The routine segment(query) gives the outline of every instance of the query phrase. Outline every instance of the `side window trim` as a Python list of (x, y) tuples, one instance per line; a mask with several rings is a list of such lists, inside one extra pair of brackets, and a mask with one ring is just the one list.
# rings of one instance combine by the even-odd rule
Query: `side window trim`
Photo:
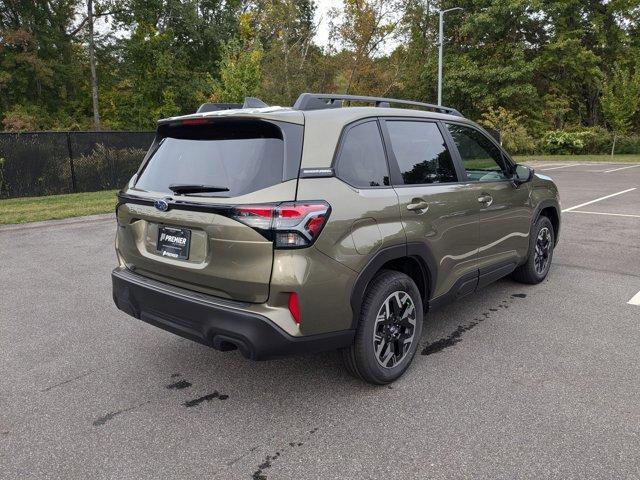
[[(460, 158), (456, 149), (451, 147), (456, 145), (449, 136), (449, 132), (440, 120), (430, 118), (416, 117), (402, 117), (380, 117), (380, 124), (382, 131), (386, 154), (388, 159), (391, 183), (393, 187), (432, 187), (446, 185), (453, 185), (462, 183), (466, 183), (466, 173), (459, 160)], [(399, 165), (392, 148), (390, 137), (387, 125), (387, 121), (409, 121), (429, 123), (434, 123), (440, 132), (451, 157), (458, 180), (457, 182), (436, 183), (414, 184), (405, 184), (400, 171)]]
[[(446, 125), (447, 124), (452, 124), (457, 125), (475, 130), (497, 148), (504, 162), (506, 167), (513, 169), (516, 164), (513, 160), (496, 140), (487, 132), (475, 125), (474, 124), (452, 120), (448, 120), (443, 123), (442, 128), (446, 131), (447, 139), (449, 139), (454, 149), (456, 158), (460, 165), (464, 174), (464, 178), (470, 181), (464, 168), (462, 159), (454, 140)], [(493, 180), (496, 182), (511, 182), (511, 178), (505, 178), (507, 179)]]
[(452, 123), (448, 122), (439, 121), (439, 126), (448, 147), (457, 172), (460, 183), (467, 183), (470, 181), (468, 177), (463, 163), (462, 158), (459, 152), (456, 144), (451, 134), (446, 126), (446, 123)]
[(449, 150), (450, 156), (455, 168), (458, 180), (457, 184), (458, 183), (466, 183), (467, 179), (465, 170), (462, 163), (461, 158), (458, 151), (454, 141), (450, 134), (448, 130), (442, 121), (438, 121), (437, 124), (446, 146)]
[[(389, 158), (388, 156), (386, 143), (379, 119), (376, 117), (366, 117), (345, 125), (342, 130), (334, 153), (330, 168), (332, 169), (336, 178), (350, 186), (358, 190), (365, 189), (387, 189), (392, 188), (393, 182), (391, 175)], [(388, 175), (389, 175), (390, 185), (370, 186), (358, 186), (350, 183), (340, 176), (339, 169), (340, 158), (345, 140), (350, 130), (354, 127), (371, 122), (375, 122), (378, 129), (383, 147), (383, 151)]]
[(386, 122), (389, 117), (379, 117), (379, 123), (381, 128), (384, 146), (390, 174), (390, 182), (392, 187), (403, 186), (404, 184), (398, 163), (391, 146), (391, 142), (389, 133)]

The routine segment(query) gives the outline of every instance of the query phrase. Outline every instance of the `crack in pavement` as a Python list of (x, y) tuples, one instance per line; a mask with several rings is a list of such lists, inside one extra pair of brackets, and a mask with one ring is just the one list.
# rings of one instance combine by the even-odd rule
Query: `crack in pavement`
[(41, 390), (42, 393), (47, 392), (53, 389), (67, 384), (79, 379), (87, 376), (94, 372), (93, 371), (93, 370), (86, 372), (77, 376), (58, 383), (45, 388), (45, 389)]

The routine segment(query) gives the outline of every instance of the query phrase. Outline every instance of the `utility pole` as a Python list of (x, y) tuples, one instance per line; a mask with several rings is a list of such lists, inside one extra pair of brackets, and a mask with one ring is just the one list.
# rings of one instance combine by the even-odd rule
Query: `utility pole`
[(94, 28), (93, 0), (87, 0), (87, 15), (89, 35), (89, 54), (91, 77), (91, 87), (93, 111), (93, 117), (94, 129), (101, 130), (98, 98), (98, 91), (96, 67), (95, 51)]
[(444, 37), (443, 33), (444, 29), (444, 15), (449, 12), (457, 10), (464, 10), (460, 7), (455, 7), (445, 10), (439, 10), (439, 19), (438, 62), (438, 98), (437, 105), (442, 107), (442, 90), (443, 74), (442, 76), (443, 68), (443, 49)]

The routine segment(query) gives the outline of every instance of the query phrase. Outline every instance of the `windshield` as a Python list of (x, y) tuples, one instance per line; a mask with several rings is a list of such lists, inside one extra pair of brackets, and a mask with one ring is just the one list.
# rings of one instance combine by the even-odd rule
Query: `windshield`
[(263, 122), (245, 122), (232, 125), (215, 125), (181, 126), (166, 131), (167, 136), (160, 140), (155, 151), (146, 165), (135, 185), (135, 189), (173, 194), (170, 186), (181, 185), (209, 185), (219, 187), (221, 191), (194, 191), (188, 195), (197, 196), (230, 197), (247, 194), (279, 183), (283, 181), (284, 143), (280, 130), (273, 125)]

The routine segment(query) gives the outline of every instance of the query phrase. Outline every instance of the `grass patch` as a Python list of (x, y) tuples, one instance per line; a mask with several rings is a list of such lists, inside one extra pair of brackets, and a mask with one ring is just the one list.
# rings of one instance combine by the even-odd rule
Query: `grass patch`
[(532, 155), (514, 156), (514, 160), (518, 162), (546, 161), (563, 162), (600, 162), (623, 163), (640, 163), (640, 155), (636, 154), (617, 154), (612, 157), (611, 155)]
[(92, 192), (62, 195), (56, 195), (41, 197), (29, 197), (0, 200), (0, 225), (15, 224), (46, 220), (59, 219), (96, 214), (114, 212), (116, 199), (115, 195), (117, 190), (107, 190), (109, 191)]

